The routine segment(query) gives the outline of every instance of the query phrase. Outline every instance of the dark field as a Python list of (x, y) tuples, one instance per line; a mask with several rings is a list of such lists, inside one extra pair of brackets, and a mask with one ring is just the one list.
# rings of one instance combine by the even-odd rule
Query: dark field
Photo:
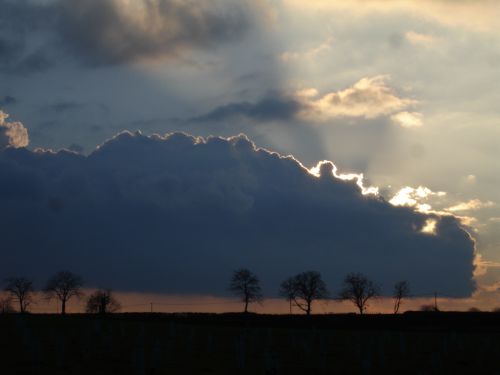
[(0, 315), (0, 374), (141, 374), (402, 374), (500, 374), (500, 314), (488, 313), (407, 313), (402, 315), (368, 315), (363, 317), (351, 315), (289, 316), (223, 314), (118, 314), (106, 317), (83, 315)]

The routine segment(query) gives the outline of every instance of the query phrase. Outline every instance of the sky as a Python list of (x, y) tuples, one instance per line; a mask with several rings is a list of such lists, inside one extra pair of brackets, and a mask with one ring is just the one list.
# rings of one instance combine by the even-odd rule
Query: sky
[(59, 269), (69, 268), (82, 274), (91, 287), (110, 287), (120, 292), (228, 297), (227, 283), (234, 268), (249, 267), (259, 275), (267, 296), (276, 297), (280, 280), (306, 269), (319, 269), (334, 292), (347, 272), (360, 271), (377, 281), (387, 295), (396, 281), (408, 279), (415, 297), (431, 296), (436, 290), (443, 297), (460, 298), (464, 306), (495, 307), (500, 281), (500, 152), (497, 145), (500, 138), (500, 36), (497, 25), (500, 5), (494, 0), (383, 0), (197, 0), (0, 0), (0, 275), (23, 274), (40, 281)]

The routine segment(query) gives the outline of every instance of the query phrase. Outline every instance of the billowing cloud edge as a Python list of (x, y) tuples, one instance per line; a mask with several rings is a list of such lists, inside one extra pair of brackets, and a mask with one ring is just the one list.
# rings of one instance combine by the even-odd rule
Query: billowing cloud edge
[[(431, 294), (429, 282), (440, 284), (444, 295), (468, 296), (476, 288), (471, 275), (474, 271), (475, 241), (454, 216), (418, 212), (410, 207), (395, 207), (380, 196), (374, 187), (364, 187), (362, 174), (340, 174), (332, 162), (324, 161), (309, 169), (291, 156), (285, 156), (257, 147), (244, 135), (232, 137), (195, 137), (180, 133), (146, 136), (139, 133), (123, 132), (102, 144), (88, 156), (66, 151), (39, 150), (35, 151), (8, 149), (0, 154), (0, 179), (4, 190), (0, 204), (9, 220), (1, 223), (8, 228), (28, 214), (36, 212), (43, 220), (44, 240), (36, 242), (44, 257), (31, 266), (32, 271), (55, 256), (52, 252), (69, 252), (64, 258), (101, 285), (108, 280), (115, 289), (176, 292), (219, 293), (226, 281), (223, 276), (241, 264), (250, 266), (260, 273), (267, 290), (281, 278), (304, 267), (320, 268), (334, 289), (342, 274), (355, 270), (364, 271), (388, 288), (392, 278), (411, 276), (418, 295)], [(164, 237), (154, 228), (161, 216), (167, 228), (172, 227), (171, 240), (184, 250), (180, 253), (160, 252), (155, 246)], [(33, 239), (17, 237), (20, 228), (12, 228), (4, 240), (20, 253), (28, 253), (40, 234), (34, 233)], [(100, 256), (118, 263), (116, 273), (125, 272), (128, 280), (121, 279), (87, 262)], [(5, 253), (6, 262), (13, 270), (25, 266), (15, 254)], [(186, 278), (195, 269), (209, 279), (203, 286)], [(70, 249), (53, 249), (51, 233), (59, 233), (58, 242), (69, 244)], [(198, 267), (211, 263), (214, 256), (224, 264), (213, 263), (215, 275)], [(128, 228), (127, 240), (116, 237), (118, 228)], [(208, 244), (213, 254), (200, 253), (197, 248)], [(172, 289), (173, 280), (186, 282), (179, 290)], [(428, 273), (426, 280), (421, 280), (414, 274), (415, 270)], [(157, 278), (165, 284), (150, 286), (148, 280)], [(273, 243), (273, 251), (262, 252), (259, 248)], [(134, 248), (147, 239), (140, 254)], [(159, 267), (162, 258), (169, 273)], [(239, 244), (240, 251), (234, 252), (234, 241)], [(189, 246), (184, 241), (194, 235)], [(220, 228), (232, 228), (228, 234)], [(66, 232), (72, 233), (71, 239), (66, 237)], [(78, 223), (87, 226), (80, 230)], [(247, 236), (247, 243), (240, 243)], [(159, 259), (153, 265), (151, 259)]]

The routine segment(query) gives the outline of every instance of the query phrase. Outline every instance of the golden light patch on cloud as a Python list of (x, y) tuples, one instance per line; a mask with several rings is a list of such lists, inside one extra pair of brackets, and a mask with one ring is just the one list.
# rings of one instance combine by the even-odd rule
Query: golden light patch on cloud
[(436, 220), (432, 219), (428, 219), (427, 221), (426, 219), (425, 225), (421, 228), (421, 232), (427, 234), (436, 235), (436, 224), (437, 224)]
[(477, 253), (474, 260), (475, 269), (474, 273), (474, 277), (484, 276), (487, 273), (488, 269), (500, 269), (500, 262), (494, 261), (484, 260), (482, 255), (478, 253)]
[(484, 284), (480, 286), (481, 291), (488, 292), (496, 292), (500, 291), (500, 281), (497, 282), (489, 284)]
[(478, 210), (484, 208), (491, 207), (495, 205), (494, 202), (489, 201), (485, 202), (480, 201), (482, 200), (477, 199), (473, 199), (466, 202), (462, 202), (455, 205), (446, 209), (446, 211), (454, 212), (463, 211), (473, 211)]
[(396, 124), (404, 128), (415, 128), (423, 126), (422, 116), (423, 117), (422, 113), (414, 112), (403, 111), (391, 116), (391, 120)]
[(326, 93), (322, 97), (318, 92), (313, 89), (302, 90), (295, 94), (301, 100), (304, 108), (298, 115), (305, 120), (315, 122), (325, 122), (340, 117), (361, 117), (370, 119), (395, 113), (417, 104), (417, 101), (412, 99), (399, 97), (392, 88), (389, 87), (387, 83), (389, 77), (385, 75), (378, 75), (378, 76), (362, 78), (351, 87), (339, 91)]
[(496, 32), (498, 28), (497, 21), (500, 16), (500, 6), (497, 0), (463, 0), (459, 1), (447, 0), (407, 0), (403, 1), (391, 0), (353, 0), (349, 1), (341, 0), (282, 0), (284, 5), (298, 12), (319, 12), (324, 13), (329, 11), (342, 12), (346, 15), (350, 13), (354, 16), (372, 16), (377, 14), (393, 14), (399, 17), (406, 14), (410, 16), (434, 21), (447, 26), (465, 28), (480, 32)]
[(463, 225), (470, 227), (475, 226), (475, 228), (473, 228), (474, 232), (478, 232), (478, 227), (483, 226), (479, 224), (477, 218), (469, 216), (459, 216), (455, 215), (455, 217), (457, 217)]
[(1, 110), (0, 111), (0, 150), (7, 148), (20, 148), (28, 146), (29, 142), (29, 138), (28, 131), (21, 122), (14, 122), (8, 121), (9, 115)]
[(415, 188), (408, 186), (399, 190), (389, 201), (392, 205), (397, 206), (403, 206), (414, 207), (421, 212), (428, 213), (432, 211), (432, 207), (427, 203), (421, 203), (432, 196), (436, 196), (441, 197), (446, 195), (446, 193), (441, 191), (439, 192), (434, 192), (430, 189), (423, 186), (419, 186)]

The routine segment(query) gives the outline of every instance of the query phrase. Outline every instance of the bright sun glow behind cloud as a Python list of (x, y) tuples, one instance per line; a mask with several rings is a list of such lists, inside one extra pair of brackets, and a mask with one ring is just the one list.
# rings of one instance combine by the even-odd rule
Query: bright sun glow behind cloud
[(376, 187), (371, 186), (367, 187), (364, 186), (364, 176), (361, 172), (361, 174), (350, 173), (352, 174), (344, 174), (338, 173), (337, 167), (330, 161), (325, 160), (323, 161), (319, 161), (317, 165), (309, 169), (308, 172), (316, 177), (321, 177), (321, 171), (324, 165), (331, 165), (333, 177), (346, 181), (356, 181), (356, 183), (361, 190), (363, 195), (378, 195), (380, 190)]

